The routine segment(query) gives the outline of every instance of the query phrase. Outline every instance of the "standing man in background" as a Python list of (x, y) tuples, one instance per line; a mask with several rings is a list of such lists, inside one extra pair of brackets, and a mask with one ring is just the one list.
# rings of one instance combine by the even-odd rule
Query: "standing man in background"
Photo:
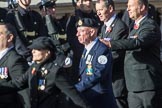
[[(24, 56), (25, 59), (26, 57), (28, 61), (31, 61), (31, 53), (29, 49), (27, 49), (27, 46), (31, 44), (33, 39), (35, 39), (40, 36), (46, 36), (47, 32), (45, 29), (41, 15), (38, 12), (31, 10), (30, 6), (31, 0), (18, 0), (18, 3), (13, 3), (8, 6), (11, 8), (8, 13), (6, 17), (6, 22), (8, 22), (14, 25), (16, 28), (18, 32), (18, 36), (16, 36), (15, 43), (16, 50), (17, 50), (20, 55)], [(13, 6), (14, 4), (14, 7), (10, 7)]]
[(125, 74), (126, 84), (128, 91), (128, 102), (129, 108), (161, 108), (162, 106), (162, 82), (162, 65), (160, 59), (160, 49), (161, 33), (158, 24), (152, 19), (148, 17), (148, 0), (128, 0), (128, 5), (127, 9), (129, 16), (133, 21), (134, 19), (134, 24), (129, 27), (130, 31), (129, 35), (127, 39), (117, 40), (108, 41), (102, 40), (106, 44), (110, 47), (111, 47), (112, 51), (117, 50), (126, 50), (125, 62), (124, 67)]
[[(101, 29), (101, 38), (107, 40), (115, 40), (126, 39), (128, 35), (128, 28), (124, 22), (116, 15), (115, 10), (114, 2), (111, 0), (101, 0), (97, 2), (96, 3), (96, 8), (97, 14), (100, 19), (100, 21), (103, 21), (104, 23), (104, 24)], [(113, 60), (112, 77), (112, 82), (113, 90), (116, 101), (119, 108), (128, 108), (127, 101), (127, 93), (125, 81), (124, 74), (124, 64), (125, 50), (118, 50), (116, 51), (112, 51)]]

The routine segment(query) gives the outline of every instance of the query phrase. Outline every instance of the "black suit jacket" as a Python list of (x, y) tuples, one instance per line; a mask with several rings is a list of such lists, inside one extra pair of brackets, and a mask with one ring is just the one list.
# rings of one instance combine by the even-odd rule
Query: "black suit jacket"
[[(130, 31), (128, 39), (119, 40), (115, 41), (111, 41), (112, 49), (113, 50), (118, 50), (123, 49), (128, 51), (126, 51), (125, 62), (125, 73), (126, 83), (128, 91), (140, 91), (160, 89), (162, 88), (162, 84), (159, 82), (162, 82), (162, 65), (160, 61), (160, 45), (161, 35), (160, 30), (157, 24), (151, 19), (147, 17), (145, 17), (140, 23), (139, 27), (136, 29), (134, 29), (130, 27)], [(137, 38), (135, 38), (132, 36), (137, 36)]]
[[(24, 59), (19, 55), (18, 55), (14, 49), (13, 47), (8, 53), (7, 51), (7, 54), (1, 59), (0, 60), (0, 65), (1, 75), (3, 70), (2, 69), (6, 68), (7, 70), (7, 76), (9, 77), (1, 79), (0, 80), (0, 84), (4, 84), (9, 81), (15, 79), (19, 77), (25, 72), (26, 72), (26, 71), (28, 67), (28, 65), (25, 59)], [(6, 105), (11, 104), (12, 104), (11, 108), (14, 108), (13, 104), (13, 102), (16, 107), (23, 99), (21, 101), (19, 98), (19, 94), (18, 96), (17, 92), (12, 92), (14, 93), (2, 94), (0, 96), (0, 108), (2, 103), (3, 104), (5, 103)], [(29, 98), (26, 92), (27, 91), (21, 91), (20, 94), (25, 96), (27, 98), (25, 99), (23, 100), (29, 101)], [(24, 98), (23, 96), (22, 98)], [(16, 108), (18, 108), (17, 106)]]
[[(112, 50), (113, 59), (113, 63), (112, 76), (112, 80), (113, 90), (115, 97), (119, 97), (125, 95), (126, 95), (126, 87), (124, 75), (124, 64), (125, 50), (114, 50), (113, 52)], [(109, 32), (105, 32), (106, 28), (105, 29), (105, 25), (103, 25), (101, 31), (102, 31), (101, 34), (101, 38), (108, 38), (112, 40), (115, 40), (126, 39), (128, 35), (128, 28), (124, 22), (122, 21), (121, 20), (121, 19), (116, 16), (115, 20), (113, 22), (110, 27), (111, 29), (111, 31)]]
[[(46, 62), (39, 64), (33, 64), (24, 75), (19, 78), (15, 80), (13, 80), (5, 85), (1, 85), (0, 89), (0, 93), (4, 93), (11, 92), (13, 91), (22, 89), (27, 87), (28, 86), (30, 90), (30, 96), (31, 104), (31, 108), (59, 108), (58, 97), (61, 92), (61, 91), (67, 95), (69, 97), (70, 97), (75, 104), (83, 108), (89, 108), (88, 104), (86, 102), (82, 97), (80, 93), (77, 91), (73, 85), (71, 85), (67, 78), (67, 74), (63, 67), (62, 69), (60, 65), (60, 58), (59, 58), (54, 61), (50, 58), (51, 59), (46, 61)], [(45, 79), (45, 89), (43, 90), (39, 90), (38, 87), (40, 79)], [(46, 73), (43, 77), (41, 73), (46, 71), (42, 71), (44, 67), (44, 70), (47, 70), (47, 75)], [(10, 90), (5, 90), (6, 88), (10, 88)], [(34, 69), (35, 71), (32, 70)]]

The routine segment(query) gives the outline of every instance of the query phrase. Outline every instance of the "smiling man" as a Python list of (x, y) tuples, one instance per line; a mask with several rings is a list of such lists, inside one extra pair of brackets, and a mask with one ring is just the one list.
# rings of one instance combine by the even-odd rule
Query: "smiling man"
[(126, 82), (126, 86), (128, 90), (128, 102), (129, 108), (161, 108), (162, 106), (162, 90), (162, 65), (160, 59), (160, 47), (161, 33), (159, 27), (155, 21), (148, 16), (148, 0), (128, 0), (128, 4), (127, 10), (129, 14), (129, 17), (134, 20), (134, 23), (129, 27), (130, 31), (129, 35), (127, 39), (117, 40), (110, 41), (112, 51), (113, 50), (122, 50), (120, 49), (126, 50), (124, 69)]
[[(126, 39), (128, 35), (128, 28), (124, 22), (119, 18), (115, 12), (115, 6), (113, 1), (111, 0), (101, 0), (97, 2), (96, 3), (96, 8), (97, 14), (100, 20), (100, 21), (104, 22), (104, 24), (101, 29), (101, 39), (106, 40), (117, 40)], [(113, 59), (112, 77), (112, 82), (114, 95), (118, 106), (120, 108), (127, 108), (127, 93), (125, 81), (124, 74), (124, 64), (125, 50), (119, 50), (121, 51), (114, 50), (116, 51), (112, 51)], [(103, 42), (107, 42), (109, 41), (105, 41)]]

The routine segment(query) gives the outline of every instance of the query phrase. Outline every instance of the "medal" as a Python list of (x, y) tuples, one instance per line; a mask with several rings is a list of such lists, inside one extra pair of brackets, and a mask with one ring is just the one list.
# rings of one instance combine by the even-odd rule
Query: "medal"
[(34, 66), (32, 69), (32, 73), (31, 71), (32, 75), (34, 75), (36, 71), (36, 68)]
[(43, 77), (48, 74), (48, 70), (43, 67), (41, 70), (41, 76)]
[(44, 90), (45, 89), (45, 85), (41, 85), (40, 88), (40, 90)]
[(45, 90), (45, 79), (39, 79), (38, 88), (38, 90)]
[(1, 79), (4, 79), (6, 77), (3, 75), (1, 75)]
[(91, 64), (92, 60), (93, 60), (93, 56), (92, 55), (88, 55), (86, 60), (86, 64)]
[(91, 74), (92, 76), (93, 72), (92, 65), (90, 64), (88, 64), (86, 70), (86, 75), (90, 76)]
[(4, 67), (0, 68), (0, 78), (3, 79), (7, 79), (8, 77), (8, 71), (7, 67)]

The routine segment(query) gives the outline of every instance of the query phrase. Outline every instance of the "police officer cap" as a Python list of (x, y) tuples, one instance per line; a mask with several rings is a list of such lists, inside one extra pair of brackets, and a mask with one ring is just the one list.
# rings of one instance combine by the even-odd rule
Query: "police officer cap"
[[(51, 7), (52, 9), (56, 4), (55, 5), (56, 0), (52, 0), (45, 2), (44, 6), (46, 7), (49, 8)], [(39, 7), (40, 11), (43, 7), (43, 6), (41, 3), (37, 5), (41, 5)]]
[(87, 18), (83, 18), (81, 19), (77, 22), (76, 26), (79, 27), (83, 26), (88, 27), (98, 28), (99, 26), (96, 20), (95, 19)]
[(55, 52), (56, 50), (56, 48), (54, 44), (53, 43), (52, 39), (51, 39), (47, 37), (39, 37), (35, 39), (34, 39), (31, 45), (30, 44), (28, 48), (31, 49), (48, 49)]

